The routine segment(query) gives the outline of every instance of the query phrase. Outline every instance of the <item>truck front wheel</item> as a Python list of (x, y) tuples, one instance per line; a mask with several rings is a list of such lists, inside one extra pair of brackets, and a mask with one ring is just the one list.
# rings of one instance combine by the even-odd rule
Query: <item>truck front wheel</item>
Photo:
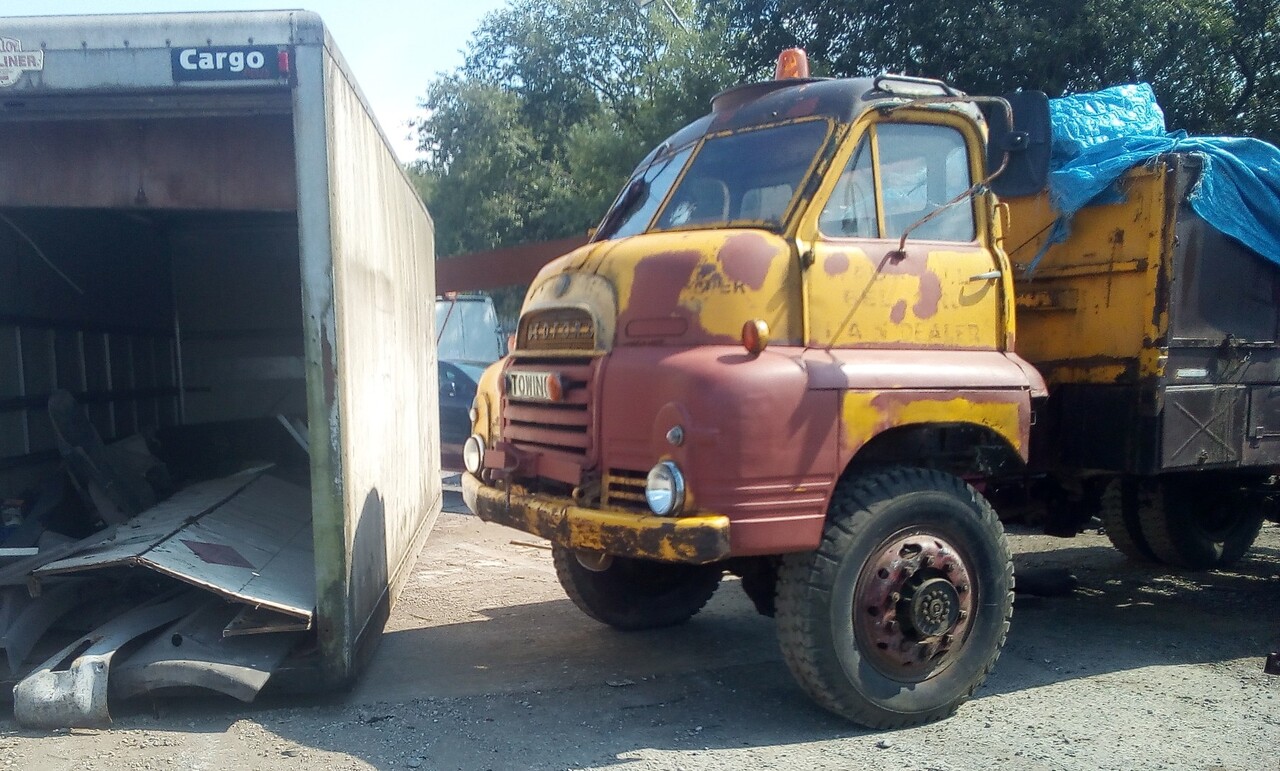
[(801, 686), (821, 706), (852, 721), (873, 728), (896, 728), (924, 723), (950, 716), (981, 684), (999, 656), (1011, 619), (1013, 599), (1012, 559), (1001, 525), (987, 501), (963, 480), (937, 471), (902, 467), (842, 480), (833, 496), (822, 541), (817, 551), (784, 556), (777, 589), (777, 619), (783, 656)]
[(558, 579), (568, 596), (578, 608), (591, 618), (618, 629), (632, 631), (677, 625), (688, 620), (703, 608), (717, 589), (724, 570), (718, 565), (688, 565), (618, 557), (609, 557), (587, 567), (574, 551), (560, 546), (553, 546), (553, 561)]

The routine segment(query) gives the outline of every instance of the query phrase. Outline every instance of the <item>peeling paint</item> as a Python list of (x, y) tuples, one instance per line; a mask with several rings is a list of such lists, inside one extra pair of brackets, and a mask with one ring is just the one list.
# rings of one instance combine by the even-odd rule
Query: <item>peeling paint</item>
[(848, 255), (841, 253), (832, 253), (825, 259), (823, 264), (824, 270), (829, 276), (836, 276), (844, 273), (848, 271), (850, 264)]
[(907, 306), (907, 302), (904, 300), (899, 300), (893, 307), (890, 313), (890, 320), (895, 324), (901, 324), (905, 318)]
[(760, 233), (749, 232), (734, 235), (727, 239), (720, 249), (718, 257), (724, 273), (730, 280), (740, 282), (754, 291), (762, 289), (772, 261), (780, 257), (785, 257), (787, 253), (779, 251), (776, 244), (771, 242)]
[(948, 398), (938, 398), (917, 392), (871, 391), (852, 391), (844, 394), (842, 403), (843, 447), (854, 452), (879, 434), (891, 428), (912, 425), (959, 423), (979, 425), (989, 428), (1009, 442), (1010, 446), (1021, 453), (1026, 445), (1028, 425), (1023, 413), (1024, 396), (1018, 393), (992, 394), (980, 399), (972, 396), (955, 396)]
[(637, 558), (696, 564), (715, 562), (729, 556), (729, 518), (714, 514), (679, 518), (664, 518), (651, 515), (604, 511), (575, 507), (557, 499), (532, 494), (516, 485), (507, 491), (482, 485), (471, 475), (463, 475), (463, 483), (468, 495), (475, 495), (477, 514), (484, 520), (521, 530), (569, 548), (586, 549)]

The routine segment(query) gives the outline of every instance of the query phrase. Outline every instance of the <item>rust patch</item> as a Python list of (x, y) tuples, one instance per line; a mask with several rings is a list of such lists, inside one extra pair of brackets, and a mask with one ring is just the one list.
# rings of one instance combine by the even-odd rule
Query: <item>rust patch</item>
[(931, 318), (937, 314), (943, 294), (941, 281), (935, 273), (927, 269), (926, 264), (927, 255), (916, 252), (909, 252), (904, 259), (894, 260), (890, 254), (880, 261), (877, 272), (882, 275), (903, 275), (914, 276), (919, 279), (919, 286), (917, 300), (912, 309), (916, 317), (923, 320)]
[(849, 258), (845, 253), (834, 253), (825, 258), (823, 267), (828, 276), (834, 276), (842, 274), (848, 271), (850, 263)]
[(679, 305), (680, 294), (693, 279), (699, 260), (698, 252), (689, 250), (656, 255), (641, 261), (636, 265), (631, 293), (624, 311), (620, 314), (619, 326), (624, 327), (630, 321), (638, 317), (682, 316), (686, 315)]
[(796, 101), (785, 113), (785, 117), (792, 118), (797, 118), (806, 117), (816, 112), (820, 103), (818, 97), (814, 96), (810, 96)]
[(333, 406), (336, 401), (336, 363), (333, 348), (327, 328), (322, 326), (319, 331), (321, 347), (321, 362), (326, 406)]
[(726, 277), (733, 281), (739, 282), (757, 291), (762, 288), (769, 269), (774, 258), (779, 253), (769, 240), (756, 233), (742, 233), (728, 238), (719, 251), (718, 258)]
[(710, 516), (689, 519), (662, 519), (652, 516), (574, 508), (566, 499), (531, 495), (525, 488), (513, 486), (510, 492), (491, 487), (479, 486), (476, 499), (477, 513), (482, 520), (499, 524), (542, 537), (565, 547), (590, 549), (624, 556), (694, 564), (704, 564), (724, 559), (730, 552), (728, 517)]
[(899, 300), (893, 307), (891, 310), (890, 317), (891, 322), (895, 324), (900, 324), (904, 321), (906, 312), (906, 300)]

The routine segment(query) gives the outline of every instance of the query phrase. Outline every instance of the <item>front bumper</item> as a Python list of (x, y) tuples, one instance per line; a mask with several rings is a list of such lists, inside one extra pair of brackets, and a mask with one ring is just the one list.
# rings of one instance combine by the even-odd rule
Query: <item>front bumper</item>
[(562, 498), (533, 494), (514, 487), (510, 494), (504, 489), (485, 485), (469, 473), (462, 476), (463, 497), (468, 507), (482, 519), (545, 538), (560, 546), (601, 552), (626, 557), (693, 564), (706, 564), (727, 558), (730, 554), (729, 519), (721, 514), (672, 518), (583, 508), (572, 505)]

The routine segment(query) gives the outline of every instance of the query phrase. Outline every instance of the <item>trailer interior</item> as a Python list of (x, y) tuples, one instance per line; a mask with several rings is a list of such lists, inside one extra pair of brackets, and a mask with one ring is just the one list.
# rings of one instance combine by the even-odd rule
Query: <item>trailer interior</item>
[[(54, 692), (68, 684), (52, 682), (104, 641), (103, 624), (122, 615), (146, 616), (126, 627), (150, 626), (153, 637), (129, 636), (107, 655), (125, 651), (136, 664), (112, 674), (112, 692), (139, 693), (174, 686), (204, 685), (250, 700), (287, 655), (306, 656), (315, 603), (315, 575), (311, 547), (306, 375), (293, 122), (287, 89), (204, 97), (197, 109), (177, 95), (33, 97), (6, 101), (0, 113), (5, 139), (0, 148), (0, 354), (0, 636), (0, 679)], [(185, 642), (183, 666), (164, 659)]]

